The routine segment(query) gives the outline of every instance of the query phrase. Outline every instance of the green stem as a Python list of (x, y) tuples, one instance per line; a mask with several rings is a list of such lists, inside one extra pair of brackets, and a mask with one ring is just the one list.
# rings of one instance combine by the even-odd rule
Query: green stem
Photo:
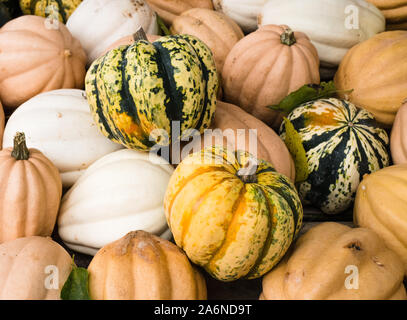
[(13, 157), (17, 160), (28, 160), (29, 158), (29, 151), (26, 145), (25, 134), (22, 132), (17, 132), (14, 138), (14, 145), (11, 155)]
[(280, 35), (281, 43), (286, 45), (290, 46), (296, 43), (296, 37), (295, 39), (294, 33), (291, 29), (287, 27), (281, 35), (281, 37)]

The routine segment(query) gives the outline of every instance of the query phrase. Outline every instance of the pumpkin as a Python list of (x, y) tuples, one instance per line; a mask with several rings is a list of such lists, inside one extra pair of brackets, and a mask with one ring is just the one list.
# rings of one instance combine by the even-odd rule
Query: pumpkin
[(70, 256), (59, 244), (55, 242), (49, 237), (32, 236), (9, 241), (0, 245), (0, 300), (60, 300), (60, 292), (71, 271), (72, 265), (72, 260)]
[(5, 116), (2, 104), (1, 105), (1, 101), (0, 104), (0, 146), (2, 146), (3, 137), (5, 124)]
[[(99, 57), (103, 56), (109, 52), (111, 50), (123, 45), (128, 46), (132, 45), (133, 44), (140, 39), (137, 38), (139, 34), (135, 33), (134, 34), (123, 37), (116, 41), (111, 44)], [(149, 42), (153, 42), (159, 39), (162, 36), (156, 35), (146, 34), (147, 38)]]
[(222, 12), (237, 22), (242, 29), (245, 33), (249, 33), (257, 29), (257, 18), (263, 6), (268, 0), (213, 0), (215, 10)]
[(91, 298), (95, 300), (203, 300), (207, 297), (205, 280), (196, 268), (192, 266), (183, 252), (174, 244), (144, 231), (139, 230), (130, 232), (118, 240), (103, 247), (95, 256), (88, 267), (89, 275), (89, 290)]
[(9, 22), (1, 28), (0, 33), (0, 67), (2, 71), (0, 75), (0, 98), (5, 108), (12, 110), (39, 93), (62, 88), (82, 88), (84, 84), (86, 55), (78, 41), (72, 37), (66, 27), (61, 23), (57, 29), (50, 28), (47, 24), (46, 19), (38, 16), (23, 16)]
[(346, 55), (340, 65), (338, 71), (335, 76), (335, 85), (338, 90), (345, 90), (354, 89), (351, 93), (341, 92), (340, 96), (348, 99), (355, 104), (368, 110), (373, 113), (378, 122), (388, 127), (392, 125), (398, 110), (407, 96), (407, 59), (405, 59), (405, 53), (407, 49), (407, 31), (391, 31), (381, 33), (362, 43), (352, 48)]
[(392, 166), (378, 171), (365, 177), (359, 186), (355, 201), (354, 212), (354, 223), (359, 226), (371, 229), (377, 233), (384, 241), (387, 247), (397, 253), (404, 263), (405, 274), (407, 275), (407, 218), (406, 205), (407, 179), (407, 164), (401, 164)]
[(394, 164), (400, 164), (407, 163), (407, 103), (404, 103), (397, 113), (393, 126), (391, 134), (390, 144), (391, 148), (391, 153)]
[(81, 3), (67, 21), (67, 26), (71, 33), (80, 41), (88, 56), (88, 66), (104, 52), (109, 45), (123, 37), (135, 33), (141, 26), (148, 34), (158, 34), (158, 29), (156, 15), (147, 4), (145, 1), (141, 0), (136, 1), (132, 0), (100, 0), (96, 1), (85, 1)]
[(268, 0), (262, 9), (259, 18), (259, 25), (276, 24), (282, 24), (289, 25), (293, 30), (304, 32), (309, 37), (316, 48), (321, 62), (321, 67), (329, 69), (338, 65), (348, 50), (355, 45), (370, 38), (374, 35), (385, 30), (385, 19), (381, 12), (374, 6), (363, 0), (315, 0), (311, 1), (295, 0), (288, 1), (272, 0)]
[(196, 8), (184, 12), (174, 20), (170, 30), (172, 34), (186, 34), (195, 36), (201, 40), (211, 49), (216, 65), (218, 71), (221, 72), (226, 58), (229, 52), (238, 41), (244, 37), (244, 35), (239, 26), (231, 19), (222, 13), (207, 9)]
[(83, 0), (19, 0), (20, 6), (24, 14), (29, 15), (36, 15), (38, 16), (55, 18), (64, 23), (66, 23), (69, 17), (82, 1)]
[(14, 140), (14, 148), (6, 148), (0, 151), (0, 179), (1, 183), (0, 228), (0, 243), (22, 237), (31, 236), (50, 236), (54, 228), (62, 193), (62, 185), (58, 170), (41, 152), (35, 149), (28, 149), (26, 145), (24, 133), (16, 133)]
[(58, 218), (58, 231), (61, 238), (68, 247), (80, 252), (93, 255), (103, 246), (122, 237), (131, 230), (144, 230), (166, 238), (170, 237), (163, 208), (164, 194), (173, 169), (167, 162), (152, 153), (145, 153), (126, 149), (114, 152), (103, 157), (91, 165), (63, 197)]
[[(298, 134), (305, 152), (308, 177), (297, 186), (302, 201), (319, 208), (326, 214), (335, 214), (345, 211), (352, 205), (358, 185), (365, 174), (369, 174), (389, 165), (389, 139), (387, 133), (379, 127), (371, 114), (365, 110), (359, 109), (354, 105), (344, 100), (331, 98), (308, 102), (293, 110), (287, 117)], [(280, 136), (285, 141), (293, 135), (292, 131), (287, 132), (285, 122), (280, 129)]]
[(184, 250), (191, 261), (201, 266), (216, 279), (223, 281), (232, 281), (241, 278), (253, 279), (262, 276), (275, 266), (283, 256), (301, 228), (303, 213), (301, 203), (294, 186), (288, 178), (278, 173), (268, 162), (256, 159), (248, 153), (240, 150), (235, 152), (219, 147), (212, 147), (193, 154), (187, 157), (179, 164), (171, 178), (165, 196), (164, 205), (167, 221), (177, 245)]
[[(163, 37), (152, 43), (140, 40), (129, 46), (121, 46), (110, 51), (105, 55), (97, 59), (91, 66), (86, 76), (86, 90), (93, 116), (100, 129), (106, 137), (131, 149), (144, 150), (149, 150), (157, 145), (167, 146), (176, 135), (172, 136), (172, 125), (178, 121), (181, 138), (189, 133), (191, 128), (201, 132), (210, 125), (216, 106), (216, 96), (218, 88), (218, 78), (214, 61), (210, 49), (201, 41), (195, 37), (187, 35), (174, 35)], [(142, 30), (139, 31), (140, 37), (144, 37)]]
[(407, 300), (407, 296), (403, 281), (403, 265), (399, 257), (385, 246), (379, 236), (369, 229), (361, 228), (353, 228), (337, 223), (327, 222), (315, 226), (297, 240), (292, 249), (292, 253), (285, 258), (278, 266), (263, 278), (263, 291), (259, 299), (267, 300)]
[(84, 91), (75, 89), (62, 89), (48, 92), (38, 95), (23, 104), (10, 116), (5, 130), (3, 147), (9, 147), (13, 145), (13, 138), (16, 131), (24, 131), (30, 146), (39, 149), (46, 157), (50, 159), (59, 170), (64, 187), (70, 187), (83, 173), (90, 164), (105, 155), (121, 148), (121, 145), (112, 142), (101, 134), (94, 123), (89, 108)]
[(312, 83), (316, 84), (320, 83), (318, 53), (305, 34), (298, 32), (293, 32), (286, 26), (268, 25), (260, 28), (255, 32), (240, 40), (232, 49), (226, 59), (222, 73), (224, 94), (224, 100), (239, 106), (251, 114), (275, 128), (280, 125), (282, 118), (281, 114), (266, 107), (277, 104), (290, 93), (298, 89), (303, 85)]
[(150, 6), (163, 20), (163, 21), (169, 25), (171, 25), (176, 17), (180, 15), (184, 12), (190, 9), (195, 8), (200, 8), (213, 9), (212, 0), (146, 0)]
[(387, 22), (386, 29), (389, 30), (407, 30), (407, 0), (365, 0), (373, 4), (381, 10), (386, 19), (386, 24)]

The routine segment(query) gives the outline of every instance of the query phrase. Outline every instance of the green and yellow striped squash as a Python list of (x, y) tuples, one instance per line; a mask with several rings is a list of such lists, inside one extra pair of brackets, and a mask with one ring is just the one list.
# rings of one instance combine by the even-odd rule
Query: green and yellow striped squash
[(210, 126), (216, 107), (216, 95), (218, 90), (219, 82), (214, 60), (210, 49), (196, 37), (185, 35), (164, 36), (152, 43), (142, 40), (137, 41), (131, 45), (119, 47), (110, 51), (95, 61), (89, 69), (86, 78), (86, 92), (93, 116), (103, 134), (110, 139), (131, 149), (144, 150), (149, 150), (156, 144), (165, 146), (170, 144), (172, 134), (171, 130), (173, 121), (179, 121), (181, 137), (188, 134), (189, 129), (196, 129), (201, 133)]
[(44, 17), (53, 16), (58, 17), (59, 21), (66, 23), (69, 17), (79, 5), (83, 0), (20, 0), (20, 6), (23, 13), (27, 15), (35, 15)]
[[(369, 174), (389, 165), (389, 139), (387, 133), (383, 129), (379, 128), (372, 114), (365, 110), (359, 109), (351, 103), (344, 100), (332, 98), (313, 101), (304, 104), (295, 109), (289, 114), (288, 119), (293, 125), (301, 140), (306, 153), (309, 176), (306, 180), (298, 183), (297, 187), (302, 201), (319, 208), (326, 214), (336, 214), (347, 210), (353, 203), (358, 185), (365, 174)], [(283, 140), (287, 138), (284, 122), (280, 129), (280, 135)]]
[(303, 213), (301, 203), (295, 187), (286, 176), (278, 173), (268, 162), (256, 159), (244, 151), (233, 151), (218, 147), (211, 147), (190, 155), (184, 159), (174, 172), (167, 188), (164, 205), (167, 220), (177, 245), (185, 251), (190, 260), (206, 269), (215, 278), (222, 281), (232, 281), (241, 278), (252, 279), (260, 277), (272, 269), (284, 255), (301, 228)]

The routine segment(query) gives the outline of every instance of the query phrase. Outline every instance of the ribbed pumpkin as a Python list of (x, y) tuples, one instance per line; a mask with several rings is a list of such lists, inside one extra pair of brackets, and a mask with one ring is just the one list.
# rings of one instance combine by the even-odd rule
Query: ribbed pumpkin
[(407, 163), (407, 103), (404, 103), (397, 113), (394, 124), (392, 129), (390, 142), (392, 159), (395, 164), (402, 164)]
[(176, 246), (170, 242), (143, 231), (135, 231), (114, 242), (103, 247), (95, 256), (88, 267), (89, 275), (89, 289), (91, 298), (95, 300), (203, 300), (207, 297), (205, 280), (199, 272), (192, 266), (183, 252)]
[(186, 34), (195, 36), (204, 42), (211, 50), (213, 54), (218, 72), (222, 72), (223, 66), (227, 56), (230, 51), (237, 42), (245, 36), (239, 26), (231, 19), (222, 13), (207, 9), (196, 8), (184, 12), (174, 20), (170, 30), (174, 34)]
[(25, 138), (23, 133), (17, 133), (14, 142), (14, 148), (7, 148), (0, 151), (0, 177), (1, 189), (0, 200), (0, 243), (22, 237), (33, 236), (50, 236), (53, 230), (56, 220), (62, 192), (62, 182), (57, 168), (39, 151), (35, 149), (27, 149), (25, 142)]
[(372, 3), (381, 10), (384, 15), (386, 19), (387, 26), (386, 27), (387, 30), (407, 30), (407, 0), (365, 0), (368, 2)]
[[(139, 34), (135, 33), (134, 34), (123, 37), (118, 40), (114, 42), (108, 47), (106, 49), (100, 56), (100, 57), (104, 55), (111, 50), (116, 48), (122, 45), (128, 46), (133, 44), (140, 39), (137, 38)], [(147, 38), (149, 42), (153, 42), (159, 39), (162, 36), (157, 35), (147, 34)]]
[[(0, 147), (1, 145), (2, 146), (4, 130), (5, 130), (5, 116), (3, 107), (0, 101)], [(1, 151), (1, 147), (0, 148)]]
[(336, 86), (338, 90), (348, 90), (353, 89), (352, 93), (342, 93), (340, 96), (349, 100), (358, 106), (366, 109), (373, 113), (377, 121), (386, 126), (391, 126), (398, 110), (407, 96), (407, 61), (406, 57), (407, 45), (407, 31), (390, 31), (381, 33), (354, 47), (348, 52), (342, 61), (334, 78)]
[(24, 14), (29, 15), (35, 15), (45, 17), (53, 17), (57, 18), (64, 23), (66, 23), (69, 17), (77, 7), (83, 0), (20, 0), (20, 6)]
[(365, 177), (359, 186), (355, 201), (354, 212), (354, 223), (359, 226), (368, 228), (374, 230), (384, 241), (387, 247), (397, 253), (404, 263), (405, 273), (407, 276), (407, 201), (406, 197), (407, 191), (407, 164), (402, 164), (389, 167), (378, 171)]
[[(358, 185), (365, 174), (369, 174), (389, 165), (389, 139), (387, 133), (378, 127), (376, 122), (370, 113), (362, 109), (357, 109), (355, 105), (343, 100), (333, 98), (329, 99), (323, 99), (306, 103), (295, 109), (289, 114), (288, 119), (300, 136), (307, 158), (309, 176), (306, 181), (299, 183), (298, 188), (301, 199), (321, 209), (324, 213), (331, 214), (339, 213), (349, 208), (353, 202)], [(287, 139), (285, 123), (280, 129), (280, 135), (283, 140)]]
[(203, 267), (215, 278), (222, 281), (232, 281), (243, 277), (250, 279), (258, 278), (274, 267), (283, 256), (301, 228), (303, 213), (301, 204), (294, 186), (287, 177), (276, 172), (274, 168), (267, 162), (253, 158), (249, 153), (241, 151), (232, 152), (220, 147), (212, 147), (193, 154), (183, 160), (170, 179), (165, 198), (164, 205), (167, 220), (177, 245), (185, 251), (191, 261)]
[(14, 109), (27, 100), (40, 93), (62, 88), (82, 88), (84, 84), (86, 55), (78, 41), (72, 37), (66, 27), (61, 23), (56, 30), (47, 26), (46, 19), (38, 16), (23, 16), (9, 22), (0, 29), (0, 45), (1, 49), (0, 56), (0, 98), (5, 108)]
[(293, 32), (286, 26), (267, 25), (260, 28), (255, 32), (245, 37), (236, 44), (228, 55), (222, 72), (224, 95), (226, 101), (237, 105), (261, 120), (274, 127), (279, 127), (282, 117), (278, 112), (270, 110), (267, 106), (277, 104), (290, 93), (298, 89), (303, 85), (313, 83), (318, 84), (320, 80), (319, 71), (319, 61), (317, 51), (305, 34), (298, 32)]
[(172, 121), (179, 121), (181, 137), (190, 129), (196, 129), (201, 132), (210, 125), (216, 106), (216, 96), (218, 89), (218, 78), (214, 61), (210, 50), (203, 42), (193, 36), (185, 35), (174, 35), (161, 38), (152, 43), (142, 40), (136, 42), (132, 45), (119, 47), (110, 51), (104, 56), (96, 60), (89, 69), (86, 78), (86, 89), (87, 95), (95, 121), (106, 137), (129, 148), (140, 150), (148, 150), (157, 144), (166, 145), (170, 144)]
[(403, 283), (404, 272), (402, 263), (399, 257), (385, 246), (381, 238), (371, 230), (363, 228), (351, 228), (342, 224), (329, 222), (320, 224), (310, 230), (298, 239), (290, 252), (278, 266), (263, 278), (263, 291), (259, 299), (272, 300), (407, 300), (407, 295)]

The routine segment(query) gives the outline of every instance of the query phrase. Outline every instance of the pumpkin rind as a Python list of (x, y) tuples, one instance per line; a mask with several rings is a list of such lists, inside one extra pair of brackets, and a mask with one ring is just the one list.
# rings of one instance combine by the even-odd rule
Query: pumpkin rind
[(391, 135), (390, 142), (392, 159), (395, 164), (402, 164), (407, 163), (407, 103), (404, 103), (402, 107), (398, 110), (392, 130)]
[(60, 22), (66, 23), (69, 17), (83, 0), (19, 0), (22, 11), (25, 15), (35, 15), (43, 17), (47, 17), (51, 14), (57, 14)]
[[(299, 195), (304, 202), (310, 203), (319, 208), (325, 213), (334, 214), (342, 212), (352, 205), (357, 188), (364, 175), (374, 172), (389, 165), (389, 139), (387, 133), (378, 127), (372, 115), (365, 110), (361, 110), (347, 101), (332, 98), (330, 99), (323, 99), (306, 103), (295, 109), (287, 117), (301, 137), (307, 158), (309, 175), (307, 180), (298, 184)], [(285, 125), (283, 124), (280, 129), (280, 136), (284, 141), (286, 137)]]
[(407, 0), (365, 0), (373, 4), (381, 10), (386, 19), (386, 24), (387, 22), (386, 29), (389, 30), (407, 30)]

